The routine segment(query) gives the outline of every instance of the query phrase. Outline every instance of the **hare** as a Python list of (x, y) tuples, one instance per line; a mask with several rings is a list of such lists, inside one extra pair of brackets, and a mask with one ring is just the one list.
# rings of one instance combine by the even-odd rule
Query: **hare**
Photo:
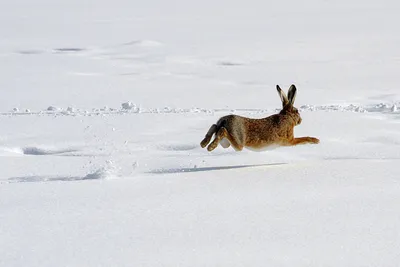
[[(260, 150), (267, 149), (272, 146), (291, 146), (308, 143), (315, 144), (319, 144), (319, 139), (312, 137), (294, 137), (294, 127), (298, 125), (302, 122), (299, 112), (293, 105), (295, 100), (297, 90), (294, 84), (289, 88), (287, 97), (278, 84), (276, 87), (282, 102), (283, 109), (278, 113), (262, 119), (256, 119), (248, 118), (236, 115), (228, 115), (220, 118), (217, 123), (212, 125), (205, 136), (200, 145), (203, 148), (208, 145), (207, 150), (212, 152), (220, 143), (223, 148), (228, 148), (231, 144), (236, 151), (241, 151), (244, 147), (253, 150)], [(209, 143), (215, 132), (215, 138), (209, 145)]]

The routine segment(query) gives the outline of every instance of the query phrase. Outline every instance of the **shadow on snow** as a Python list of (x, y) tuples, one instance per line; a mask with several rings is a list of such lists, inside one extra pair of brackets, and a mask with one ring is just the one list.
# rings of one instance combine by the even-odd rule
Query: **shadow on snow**
[(286, 164), (288, 163), (271, 163), (267, 164), (260, 164), (240, 165), (224, 166), (208, 167), (204, 167), (182, 168), (160, 169), (153, 170), (146, 173), (157, 174), (166, 174), (181, 173), (202, 172), (213, 171), (226, 170), (241, 169), (245, 168), (262, 167), (277, 166)]

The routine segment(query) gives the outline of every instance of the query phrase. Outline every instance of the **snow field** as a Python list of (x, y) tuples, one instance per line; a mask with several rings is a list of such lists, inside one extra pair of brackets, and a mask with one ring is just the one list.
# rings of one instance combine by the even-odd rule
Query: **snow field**
[[(100, 0), (93, 3), (78, 1), (17, 0), (3, 3), (0, 16), (0, 266), (301, 266), (372, 266), (397, 267), (400, 260), (399, 200), (400, 125), (398, 75), (400, 69), (399, 3), (393, 0), (375, 1), (266, 1), (206, 0), (200, 1), (174, 0), (168, 1)], [(304, 122), (295, 129), (296, 136), (314, 136), (322, 140), (320, 144), (276, 149), (257, 153), (246, 150), (239, 153), (219, 147), (210, 154), (198, 145), (210, 125), (221, 116), (232, 113), (257, 118), (279, 111), (280, 101), (275, 89), (276, 83), (286, 90), (293, 82), (298, 88), (297, 104)]]

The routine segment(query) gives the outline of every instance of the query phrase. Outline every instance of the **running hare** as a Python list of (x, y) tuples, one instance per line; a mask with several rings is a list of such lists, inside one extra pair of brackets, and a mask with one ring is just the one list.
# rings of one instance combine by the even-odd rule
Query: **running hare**
[[(300, 124), (302, 120), (298, 111), (293, 105), (295, 100), (297, 90), (294, 84), (290, 86), (287, 96), (277, 84), (277, 90), (282, 101), (283, 109), (278, 113), (262, 119), (255, 119), (234, 115), (225, 116), (219, 119), (217, 123), (212, 125), (201, 143), (201, 147), (207, 147), (208, 151), (213, 151), (220, 143), (225, 149), (232, 145), (234, 149), (240, 151), (245, 147), (254, 150), (261, 150), (266, 149), (271, 146), (290, 146), (309, 143), (315, 144), (319, 144), (319, 139), (312, 137), (304, 137), (294, 138), (294, 127)], [(215, 139), (209, 144), (214, 133), (216, 134)]]

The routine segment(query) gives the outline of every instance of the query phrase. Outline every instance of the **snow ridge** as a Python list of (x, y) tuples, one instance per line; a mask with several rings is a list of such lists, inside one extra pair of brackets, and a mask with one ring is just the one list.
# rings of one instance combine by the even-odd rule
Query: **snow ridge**
[[(224, 108), (210, 109), (194, 107), (192, 108), (175, 108), (171, 107), (155, 108), (144, 108), (131, 102), (125, 102), (121, 104), (121, 108), (112, 108), (108, 107), (87, 109), (82, 109), (70, 107), (64, 108), (50, 106), (44, 110), (36, 111), (32, 111), (29, 109), (25, 109), (15, 108), (11, 111), (5, 112), (0, 112), (0, 116), (42, 115), (43, 116), (49, 115), (64, 116), (98, 116), (113, 115), (136, 114), (169, 114), (200, 113), (204, 114), (225, 113), (244, 113), (242, 112), (253, 114), (278, 112), (277, 111), (281, 110), (276, 108), (272, 109), (232, 109)], [(400, 101), (396, 102), (390, 103), (380, 103), (366, 106), (354, 104), (337, 105), (303, 105), (299, 107), (299, 111), (311, 112), (315, 111), (338, 112), (350, 112), (363, 113), (368, 112), (391, 113), (400, 113), (398, 106), (400, 106)]]

